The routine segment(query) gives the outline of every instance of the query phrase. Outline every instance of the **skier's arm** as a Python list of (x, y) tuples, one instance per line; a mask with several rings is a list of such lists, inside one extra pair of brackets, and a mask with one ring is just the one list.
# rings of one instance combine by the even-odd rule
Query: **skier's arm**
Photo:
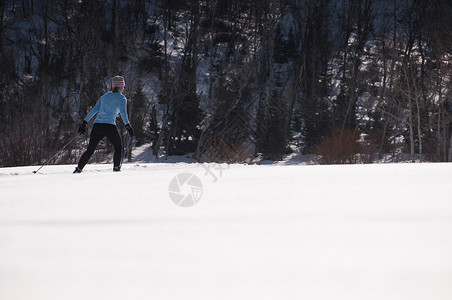
[(95, 106), (88, 114), (84, 120), (87, 122), (89, 122), (89, 121), (95, 114), (99, 112), (101, 100), (101, 97), (97, 102)]
[(129, 123), (127, 111), (127, 101), (126, 97), (123, 97), (123, 101), (120, 106), (120, 114), (123, 121), (125, 125), (128, 125)]

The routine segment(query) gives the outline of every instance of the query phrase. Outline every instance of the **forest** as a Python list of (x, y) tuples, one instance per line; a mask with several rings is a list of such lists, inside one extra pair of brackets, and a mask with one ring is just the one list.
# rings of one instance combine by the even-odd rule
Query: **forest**
[[(0, 167), (41, 164), (77, 134), (77, 127), (101, 95), (110, 90), (110, 78), (116, 75), (125, 76), (129, 118), (135, 131), (134, 146), (148, 144), (156, 158), (183, 154), (199, 161), (238, 163), (266, 160), (279, 161), (294, 150), (320, 164), (369, 163), (383, 161), (452, 161), (452, 2), (447, 0), (172, 0), (2, 0), (0, 7)], [(53, 162), (68, 164), (76, 162), (89, 139), (85, 136), (77, 140)], [(106, 142), (98, 151), (97, 158), (101, 162), (113, 148)], [(124, 125), (118, 120), (119, 131), (125, 136)]]

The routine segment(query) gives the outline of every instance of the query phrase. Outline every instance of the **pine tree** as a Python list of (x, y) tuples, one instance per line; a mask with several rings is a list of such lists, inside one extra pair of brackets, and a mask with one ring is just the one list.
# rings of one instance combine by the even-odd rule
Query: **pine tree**
[(214, 111), (210, 117), (203, 132), (203, 137), (198, 144), (197, 155), (198, 159), (203, 160), (221, 162), (239, 161), (242, 159), (241, 154), (243, 144), (249, 140), (250, 126), (250, 118), (248, 109), (246, 106), (250, 96), (247, 91), (241, 91), (240, 86), (239, 79), (233, 76), (232, 80), (227, 80), (224, 74), (221, 74), (216, 85), (214, 94), (216, 99)]
[(189, 59), (187, 60), (185, 65), (181, 68), (177, 89), (177, 93), (175, 97), (171, 99), (170, 108), (170, 131), (166, 141), (167, 143), (167, 150), (169, 155), (182, 155), (196, 151), (196, 146), (200, 136), (200, 130), (198, 127), (203, 117), (203, 112), (199, 105), (200, 103), (199, 98), (196, 92), (196, 70)]
[(137, 90), (131, 102), (132, 117), (131, 119), (132, 127), (134, 128), (134, 132), (136, 139), (136, 146), (140, 146), (146, 142), (145, 122), (146, 114), (146, 97), (143, 92), (142, 84), (139, 81), (138, 85)]
[(276, 90), (273, 90), (267, 104), (261, 104), (259, 108), (257, 121), (258, 123), (258, 128), (257, 130), (258, 134), (257, 141), (258, 151), (262, 153), (264, 159), (273, 160), (282, 160), (282, 156), (286, 152), (289, 135), (287, 120), (287, 106), (281, 99)]

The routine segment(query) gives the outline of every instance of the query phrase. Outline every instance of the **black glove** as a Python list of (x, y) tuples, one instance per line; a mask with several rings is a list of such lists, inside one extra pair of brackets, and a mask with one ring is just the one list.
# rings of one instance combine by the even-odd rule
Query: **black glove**
[(84, 120), (80, 125), (78, 129), (78, 132), (80, 135), (84, 135), (86, 131), (87, 126), (87, 122)]
[(126, 128), (129, 134), (129, 135), (133, 137), (134, 135), (134, 133), (133, 128), (129, 125), (131, 124), (127, 124), (125, 128)]

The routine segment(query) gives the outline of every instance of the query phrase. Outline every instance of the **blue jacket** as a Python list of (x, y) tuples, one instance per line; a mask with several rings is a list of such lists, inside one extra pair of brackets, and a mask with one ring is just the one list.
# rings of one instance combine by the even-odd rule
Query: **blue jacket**
[(104, 123), (109, 124), (116, 125), (116, 117), (119, 112), (125, 125), (129, 124), (127, 112), (127, 100), (125, 96), (119, 91), (117, 93), (109, 92), (100, 97), (95, 106), (88, 114), (85, 119), (87, 123), (97, 112), (97, 116), (94, 123)]

